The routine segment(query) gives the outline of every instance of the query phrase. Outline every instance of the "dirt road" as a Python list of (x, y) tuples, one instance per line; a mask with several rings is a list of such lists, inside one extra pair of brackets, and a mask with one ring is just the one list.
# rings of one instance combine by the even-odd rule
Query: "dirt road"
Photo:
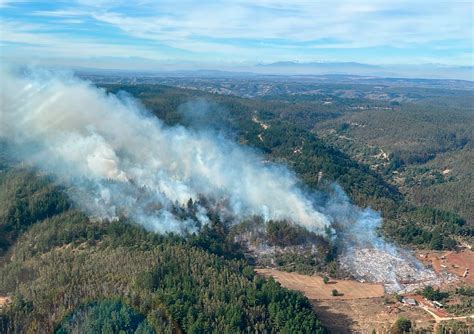
[(444, 321), (455, 320), (463, 320), (470, 319), (468, 318), (474, 319), (474, 314), (465, 316), (459, 316), (445, 317), (441, 317), (439, 316), (427, 307), (427, 306), (420, 304), (420, 308), (422, 308), (423, 309), (433, 317), (437, 323)]

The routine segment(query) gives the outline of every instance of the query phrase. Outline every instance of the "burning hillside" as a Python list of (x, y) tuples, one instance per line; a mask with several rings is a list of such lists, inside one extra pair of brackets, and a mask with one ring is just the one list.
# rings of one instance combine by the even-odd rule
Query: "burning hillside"
[(286, 221), (323, 238), (340, 245), (342, 266), (359, 279), (386, 283), (390, 290), (404, 289), (404, 281), (427, 281), (436, 279), (430, 271), (426, 271), (418, 261), (395, 247), (384, 242), (375, 232), (382, 222), (378, 212), (354, 206), (340, 188), (336, 187), (326, 194), (314, 194), (302, 190), (300, 182), (293, 172), (281, 165), (260, 163), (264, 159), (257, 153), (209, 131), (192, 130), (179, 126), (169, 127), (148, 113), (138, 102), (123, 94), (113, 95), (73, 77), (42, 72), (16, 73), (6, 72), (2, 74), (4, 82), (0, 137), (13, 147), (10, 153), (41, 170), (55, 175), (58, 182), (66, 186), (77, 205), (92, 217), (109, 220), (125, 216), (153, 231), (185, 233), (198, 231), (204, 225), (208, 224), (212, 215), (217, 215), (221, 220), (235, 224), (257, 216), (266, 224), (271, 221)]

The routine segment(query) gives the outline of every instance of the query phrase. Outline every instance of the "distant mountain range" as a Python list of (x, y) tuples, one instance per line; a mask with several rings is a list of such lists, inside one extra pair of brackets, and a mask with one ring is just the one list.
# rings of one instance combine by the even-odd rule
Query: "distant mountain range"
[(404, 65), (397, 64), (391, 65), (375, 65), (352, 62), (308, 62), (308, 63), (288, 61), (265, 64), (259, 64), (255, 66), (257, 73), (273, 74), (308, 75), (337, 74), (356, 75), (370, 76), (389, 77), (422, 78), (449, 79), (474, 80), (474, 66), (452, 66), (436, 64)]
[(288, 61), (251, 65), (222, 66), (218, 65), (184, 63), (162, 64), (148, 60), (146, 68), (133, 66), (143, 64), (140, 59), (134, 61), (125, 66), (121, 66), (104, 68), (99, 65), (101, 69), (85, 67), (75, 67), (76, 71), (99, 74), (112, 73), (127, 76), (166, 76), (189, 77), (212, 77), (216, 78), (231, 77), (248, 77), (266, 75), (284, 75), (303, 76), (326, 75), (348, 75), (369, 77), (423, 79), (445, 79), (474, 81), (474, 66), (455, 66), (435, 64), (403, 65), (399, 64), (377, 65), (354, 62), (304, 62)]

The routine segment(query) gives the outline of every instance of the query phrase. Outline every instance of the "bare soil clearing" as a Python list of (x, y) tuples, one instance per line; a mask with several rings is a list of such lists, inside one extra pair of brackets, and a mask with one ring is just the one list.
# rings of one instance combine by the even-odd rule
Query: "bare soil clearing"
[[(388, 333), (391, 326), (401, 315), (411, 319), (416, 327), (431, 328), (434, 323), (433, 317), (420, 308), (406, 306), (399, 303), (387, 304), (384, 295), (384, 289), (382, 284), (361, 283), (353, 280), (333, 280), (325, 285), (321, 276), (310, 276), (293, 273), (284, 272), (272, 269), (257, 269), (257, 273), (269, 277), (273, 277), (284, 287), (302, 292), (310, 299), (315, 311), (325, 327), (334, 333), (371, 333), (374, 328), (377, 333)], [(334, 297), (331, 292), (335, 288), (344, 295)]]
[[(310, 276), (280, 271), (272, 269), (256, 269), (257, 273), (267, 277), (273, 277), (283, 286), (287, 288), (300, 291), (310, 299), (315, 299), (322, 300), (324, 299), (337, 300), (358, 299), (365, 298), (384, 297), (384, 288), (382, 284), (363, 283), (352, 280), (331, 280), (329, 283), (325, 284), (322, 277), (318, 276)], [(332, 296), (332, 290), (336, 289), (341, 294), (338, 296)]]
[[(413, 327), (433, 331), (438, 322), (451, 319), (464, 320), (470, 317), (453, 317), (443, 309), (437, 309), (419, 295), (405, 295), (418, 301), (418, 306), (410, 306), (394, 301), (390, 295), (386, 295), (382, 284), (363, 283), (353, 280), (332, 280), (326, 284), (321, 276), (310, 276), (270, 269), (256, 269), (257, 274), (273, 278), (286, 288), (302, 292), (313, 304), (315, 311), (325, 327), (335, 333), (370, 333), (375, 329), (377, 333), (388, 333), (393, 323), (401, 316), (411, 319)], [(464, 251), (460, 252), (430, 252), (425, 256), (426, 252), (419, 258), (425, 262), (432, 265), (435, 271), (447, 271), (459, 277), (462, 281), (469, 283), (473, 276), (462, 277), (466, 268), (472, 268), (474, 259), (472, 251)], [(331, 291), (335, 289), (343, 295), (333, 297)]]
[(467, 284), (474, 285), (474, 252), (470, 250), (466, 249), (458, 252), (451, 251), (447, 252), (438, 252), (434, 251), (426, 252), (420, 252), (419, 257), (423, 262), (432, 266), (437, 273), (445, 271), (455, 275)]
[(9, 303), (10, 301), (9, 297), (1, 296), (0, 297), (0, 308)]
[(432, 328), (434, 322), (433, 317), (420, 308), (414, 307), (410, 307), (399, 304), (386, 304), (384, 298), (371, 298), (367, 299), (343, 300), (312, 300), (315, 311), (322, 322), (332, 333), (370, 333), (375, 329), (377, 333), (389, 333), (390, 328), (395, 321), (401, 316), (410, 319), (416, 328)]

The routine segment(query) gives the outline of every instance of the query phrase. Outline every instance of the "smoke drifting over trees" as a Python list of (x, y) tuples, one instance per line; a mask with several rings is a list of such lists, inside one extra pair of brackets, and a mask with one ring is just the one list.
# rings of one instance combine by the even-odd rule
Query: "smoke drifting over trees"
[[(136, 101), (123, 94), (113, 95), (69, 75), (61, 75), (37, 71), (21, 74), (5, 71), (2, 75), (4, 82), (0, 137), (12, 144), (16, 156), (48, 173), (53, 173), (58, 181), (66, 186), (72, 199), (91, 216), (103, 219), (114, 219), (121, 216), (128, 217), (150, 230), (163, 233), (193, 231), (209, 221), (209, 209), (225, 220), (238, 222), (256, 216), (269, 220), (285, 220), (299, 225), (312, 232), (331, 237), (337, 230), (343, 261), (343, 266), (360, 278), (391, 283), (397, 289), (402, 288), (396, 283), (407, 275), (413, 278), (424, 270), (417, 261), (381, 239), (375, 232), (381, 222), (381, 215), (369, 209), (362, 209), (352, 204), (342, 190), (336, 187), (330, 196), (317, 196), (303, 191), (296, 176), (283, 166), (263, 162), (258, 154), (212, 132), (175, 126), (166, 126), (157, 118), (151, 115)], [(373, 260), (386, 268), (376, 275), (368, 273), (362, 250), (375, 249), (380, 256)], [(176, 208), (191, 208), (192, 215), (180, 215)], [(400, 261), (406, 262), (405, 268), (397, 265)]]
[[(193, 229), (192, 221), (178, 221), (171, 211), (173, 205), (185, 206), (191, 197), (196, 202), (201, 195), (228, 214), (240, 218), (256, 215), (269, 219), (281, 220), (288, 219), (314, 232), (323, 233), (330, 223), (330, 218), (315, 209), (310, 199), (298, 187), (298, 181), (294, 174), (282, 166), (263, 164), (256, 154), (222, 138), (218, 138), (206, 132), (188, 130), (183, 127), (167, 127), (158, 119), (149, 115), (137, 102), (125, 96), (110, 95), (86, 82), (67, 76), (60, 76), (42, 72), (35, 72), (21, 77), (7, 72), (2, 75), (5, 83), (3, 100), (1, 136), (13, 142), (21, 158), (46, 171), (54, 173), (72, 189), (71, 194), (80, 206), (93, 216), (110, 219), (123, 214), (152, 230), (162, 232)], [(197, 208), (197, 219), (206, 224), (206, 209), (202, 206)]]

